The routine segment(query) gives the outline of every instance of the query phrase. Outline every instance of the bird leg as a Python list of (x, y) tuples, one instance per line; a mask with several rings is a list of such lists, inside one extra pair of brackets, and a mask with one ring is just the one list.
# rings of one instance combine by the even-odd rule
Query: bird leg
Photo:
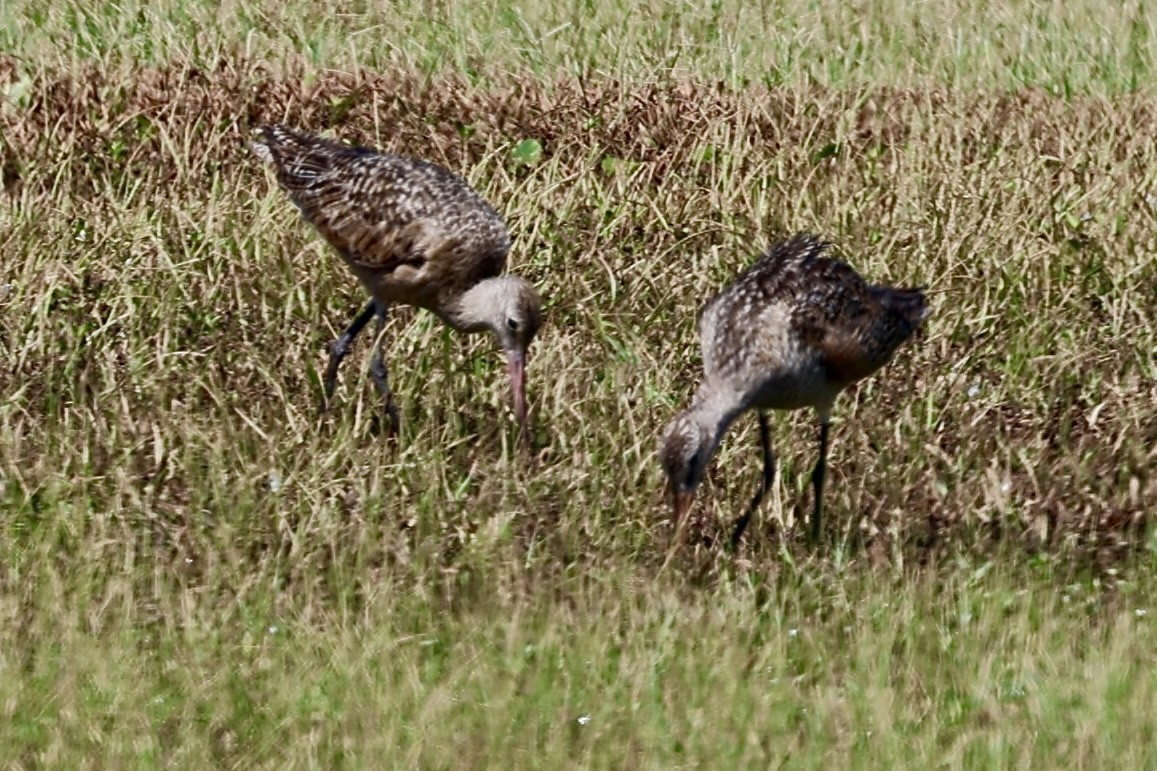
[(330, 359), (323, 379), (324, 397), (319, 411), (325, 410), (332, 396), (335, 386), (338, 369), (341, 362), (348, 353), (354, 340), (374, 315), (376, 311), (376, 302), (371, 299), (367, 306), (357, 315), (345, 332), (330, 345)]
[(812, 474), (815, 501), (814, 506), (814, 511), (811, 523), (811, 539), (814, 544), (819, 542), (821, 530), (822, 494), (826, 471), (826, 458), (828, 446), (829, 424), (826, 420), (821, 422), (820, 433), (820, 452), (818, 460)]
[(745, 514), (737, 520), (731, 540), (732, 549), (736, 548), (752, 516), (759, 506), (765, 494), (770, 487), (774, 479), (775, 463), (770, 441), (770, 434), (767, 413), (761, 410), (758, 414), (760, 433), (760, 437), (764, 463), (761, 483), (751, 501)]
[(385, 409), (389, 422), (388, 435), (393, 436), (398, 434), (400, 427), (400, 414), (388, 382), (388, 372), (382, 357), (382, 334), (386, 321), (387, 305), (375, 305), (377, 309), (377, 335), (374, 346), (370, 366), (370, 374), (378, 388), (384, 402)]

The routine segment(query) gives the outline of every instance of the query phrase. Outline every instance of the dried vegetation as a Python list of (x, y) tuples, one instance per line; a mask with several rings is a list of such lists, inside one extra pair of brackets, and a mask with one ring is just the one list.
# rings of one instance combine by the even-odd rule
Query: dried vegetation
[[(163, 662), (179, 635), (213, 629), (215, 643), (250, 650), (254, 618), (291, 618), (306, 654), (328, 665), (353, 643), (313, 652), (304, 631), (393, 618), (391, 635), (414, 623), (416, 636), (444, 623), (432, 609), (464, 609), (468, 628), (501, 645), (565, 649), (578, 633), (591, 649), (644, 662), (651, 646), (673, 645), (670, 664), (691, 682), (696, 661), (797, 672), (801, 691), (830, 701), (816, 713), (849, 717), (825, 662), (810, 670), (804, 656), (762, 627), (742, 633), (726, 655), (682, 657), (682, 641), (743, 628), (748, 613), (677, 601), (704, 581), (777, 581), (821, 603), (814, 616), (853, 617), (862, 647), (848, 646), (838, 627), (824, 650), (908, 650), (933, 667), (947, 632), (928, 628), (907, 604), (909, 637), (871, 639), (888, 606), (849, 600), (841, 588), (850, 562), (881, 566), (903, 577), (912, 566), (1032, 553), (1069, 579), (1088, 570), (1109, 584), (1132, 564), (1130, 554), (1153, 548), (1152, 501), (1157, 497), (1157, 101), (1144, 96), (1063, 100), (1035, 91), (730, 89), (701, 81), (491, 80), (484, 87), (451, 76), (274, 73), (250, 63), (143, 69), (130, 81), (108, 81), (100, 68), (41, 75), (0, 106), (0, 568), (3, 610), (18, 643), (5, 661), (54, 683), (39, 652), (59, 624), (51, 606), (74, 608), (86, 635), (124, 628), (122, 620), (149, 634), (147, 662)], [(364, 299), (244, 146), (252, 126), (275, 119), (437, 161), (464, 174), (510, 217), (517, 271), (535, 280), (550, 303), (528, 376), (535, 428), (533, 458), (518, 457), (498, 358), (485, 341), (461, 344), (427, 316), (405, 309), (386, 330), (404, 422), (401, 441), (385, 442), (370, 430), (377, 399), (355, 362), (345, 370), (336, 410), (317, 420), (324, 346)], [(697, 535), (680, 565), (657, 575), (668, 534), (654, 441), (698, 376), (694, 318), (699, 305), (773, 237), (806, 228), (833, 240), (853, 265), (880, 282), (926, 284), (933, 300), (927, 331), (875, 378), (838, 405), (826, 509), (829, 543), (810, 558), (793, 524), (807, 506), (813, 445), (808, 414), (777, 417), (776, 444), (783, 475), (736, 561), (717, 545), (757, 482), (754, 421), (740, 421), (723, 448), (698, 503)], [(245, 696), (230, 712), (220, 689), (181, 679), (162, 663), (147, 676), (206, 695), (158, 715), (163, 745), (203, 740), (219, 766), (267, 756), (238, 754), (240, 726), (268, 738), (316, 736), (311, 717), (267, 726)], [(507, 686), (503, 662), (485, 657), (446, 664), (450, 686), (392, 684), (407, 715), (452, 715), (483, 746), (490, 735), (484, 714), (459, 699), (462, 686), (482, 689), (475, 696), (522, 715), (523, 684)], [(516, 616), (525, 593), (557, 591), (559, 604), (541, 627), (494, 626), (488, 615), (469, 622), (471, 601), (485, 593)], [(908, 693), (867, 691), (876, 718), (951, 708), (919, 678)], [(989, 694), (962, 708), (956, 756), (1004, 710)], [(616, 639), (598, 620), (607, 612), (581, 588), (606, 585), (623, 604), (605, 623), (639, 624), (643, 637)], [(268, 672), (291, 663), (254, 653), (248, 688), (275, 702), (280, 687)], [(376, 661), (453, 662), (452, 647), (360, 652)], [(973, 637), (978, 658), (1005, 644), (1002, 609)], [(342, 727), (372, 744), (390, 733), (372, 710)], [(102, 728), (64, 722), (64, 743), (98, 741)], [(712, 733), (684, 733), (697, 758), (712, 756)], [(1086, 752), (1095, 742), (1038, 747), (1043, 757)], [(770, 758), (771, 746), (735, 748), (736, 763)], [(190, 672), (216, 676), (213, 660), (183, 653)], [(17, 62), (0, 61), (0, 94), (18, 78)], [(653, 613), (644, 601), (655, 585), (673, 588)], [(813, 730), (784, 712), (784, 736)], [(944, 584), (968, 602), (976, 581)], [(1039, 628), (1027, 622), (1008, 633), (1039, 639)], [(523, 140), (540, 143), (541, 158), (518, 152)], [(1047, 640), (1068, 640), (1062, 618)], [(1126, 641), (1113, 655), (1133, 667)]]
[[(240, 500), (252, 507), (238, 526), (256, 537), (289, 512), (296, 523), (278, 537), (307, 535), (318, 505), (340, 503), (338, 528), (473, 532), (497, 515), (525, 538), (552, 541), (561, 522), (591, 556), (656, 551), (662, 534), (651, 452), (653, 431), (689, 391), (697, 363), (692, 324), (699, 304), (773, 235), (811, 228), (833, 239), (858, 267), (880, 280), (927, 284), (935, 300), (928, 334), (840, 408), (833, 490), (842, 530), (897, 548), (989, 548), (990, 536), (1089, 550), (1137, 542), (1144, 529), (1157, 436), (1154, 373), (1154, 164), (1157, 105), (1148, 98), (1055, 100), (1039, 92), (960, 94), (944, 91), (732, 91), (695, 82), (510, 84), (477, 89), (460, 80), (361, 74), (300, 79), (225, 64), (214, 70), (148, 69), (130, 83), (104, 83), (98, 70), (41, 82), (3, 113), (5, 188), (5, 464), (9, 500), (29, 512), (43, 496), (96, 512), (118, 512), (119, 526), (183, 544), (198, 517), (237, 517)], [(517, 239), (513, 260), (550, 296), (550, 319), (535, 357), (537, 457), (524, 469), (493, 446), (502, 402), (484, 352), (449, 351), (450, 367), (423, 366), (439, 348), (437, 328), (407, 315), (391, 328), (401, 393), (421, 400), (401, 448), (386, 447), (360, 430), (363, 402), (317, 427), (310, 417), (321, 344), (356, 303), (357, 289), (281, 199), (243, 145), (252, 126), (275, 119), (438, 161), (467, 175), (509, 214)], [(715, 470), (702, 528), (722, 526), (752, 483), (749, 438), (740, 427)], [(437, 487), (416, 478), (409, 495), (389, 484), (397, 469), (442, 443)], [(792, 472), (807, 468), (810, 443), (782, 430), (777, 443)], [(518, 163), (510, 149), (525, 137), (546, 151), (534, 165)], [(272, 474), (301, 480), (275, 496), (249, 480)], [(377, 467), (375, 482), (352, 481), (367, 464)], [(806, 489), (788, 473), (789, 499)], [(791, 504), (768, 516), (791, 520)], [(446, 421), (460, 411), (463, 431)]]

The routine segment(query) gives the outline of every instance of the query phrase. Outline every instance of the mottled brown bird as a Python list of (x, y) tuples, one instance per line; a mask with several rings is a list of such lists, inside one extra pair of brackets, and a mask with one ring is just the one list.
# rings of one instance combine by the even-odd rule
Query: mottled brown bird
[[(325, 404), (332, 395), (339, 365), (357, 336), (375, 314), (381, 330), (390, 303), (403, 303), (430, 310), (455, 330), (470, 333), (491, 330), (506, 354), (515, 412), (522, 436), (526, 437), (525, 369), (528, 349), (541, 323), (541, 298), (531, 283), (520, 277), (502, 275), (511, 241), (502, 217), (458, 175), (432, 163), (332, 141), (277, 125), (260, 127), (261, 138), (252, 145), (257, 154), (274, 166), (280, 184), (307, 219), (342, 257), (373, 298), (332, 346), (324, 381)], [(370, 373), (381, 392), (393, 433), (398, 429), (398, 415), (378, 341), (373, 353)]]
[(922, 290), (871, 286), (846, 263), (823, 256), (828, 245), (807, 233), (779, 242), (704, 306), (699, 321), (704, 377), (689, 409), (676, 416), (663, 433), (659, 453), (673, 500), (677, 544), (691, 499), (730, 424), (747, 409), (757, 409), (764, 463), (762, 482), (744, 515), (737, 521), (731, 542), (735, 546), (774, 478), (774, 465), (766, 410), (814, 407), (820, 418), (820, 454), (812, 475), (815, 501), (811, 527), (812, 540), (819, 539), (830, 415), (839, 392), (885, 365), (898, 347), (914, 333), (927, 313)]

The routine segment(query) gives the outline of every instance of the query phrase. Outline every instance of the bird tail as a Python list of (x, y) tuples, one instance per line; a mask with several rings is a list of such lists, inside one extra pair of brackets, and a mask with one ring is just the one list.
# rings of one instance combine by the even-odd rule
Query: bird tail
[(279, 124), (262, 125), (253, 132), (258, 137), (247, 144), (249, 147), (262, 161), (279, 165), (284, 153), (280, 150), (287, 146), (291, 147), (300, 143), (300, 138), (296, 133), (286, 127)]
[(928, 310), (923, 288), (913, 288), (899, 289), (888, 287), (873, 287), (872, 292), (876, 297), (889, 315), (902, 320), (914, 331), (927, 316)]
[(310, 188), (331, 172), (335, 158), (350, 152), (347, 148), (319, 137), (299, 132), (279, 124), (269, 124), (257, 129), (258, 138), (250, 143), (250, 147), (261, 160), (272, 164), (283, 187), (292, 193)]
[(262, 162), (271, 164), (274, 163), (274, 157), (269, 146), (259, 140), (255, 140), (247, 143), (249, 148)]

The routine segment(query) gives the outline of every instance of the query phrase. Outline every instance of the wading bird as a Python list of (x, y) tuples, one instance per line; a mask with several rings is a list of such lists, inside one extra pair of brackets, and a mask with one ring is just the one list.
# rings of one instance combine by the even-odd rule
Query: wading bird
[(745, 514), (736, 522), (731, 544), (735, 546), (774, 478), (774, 460), (770, 441), (767, 410), (814, 407), (820, 420), (820, 455), (813, 471), (814, 511), (811, 523), (812, 541), (819, 539), (830, 415), (839, 392), (885, 365), (898, 347), (914, 333), (927, 313), (922, 290), (871, 286), (846, 263), (823, 256), (828, 245), (807, 233), (779, 242), (704, 306), (699, 321), (704, 376), (690, 407), (672, 420), (661, 438), (659, 457), (668, 477), (668, 489), (673, 498), (676, 547), (693, 495), (730, 424), (747, 409), (757, 409), (764, 464), (762, 481)]
[[(525, 369), (528, 349), (541, 323), (541, 298), (532, 284), (521, 277), (502, 275), (511, 241), (502, 217), (459, 176), (433, 163), (338, 143), (278, 125), (261, 126), (259, 139), (251, 145), (257, 154), (275, 167), (277, 180), (304, 216), (342, 257), (373, 298), (332, 345), (325, 375), (323, 409), (332, 395), (339, 365), (356, 337), (375, 315), (380, 335), (390, 303), (403, 303), (430, 310), (455, 330), (470, 333), (491, 330), (506, 354), (515, 412), (521, 436), (526, 437)], [(382, 394), (392, 433), (398, 431), (399, 417), (378, 340), (373, 352), (370, 373)]]

